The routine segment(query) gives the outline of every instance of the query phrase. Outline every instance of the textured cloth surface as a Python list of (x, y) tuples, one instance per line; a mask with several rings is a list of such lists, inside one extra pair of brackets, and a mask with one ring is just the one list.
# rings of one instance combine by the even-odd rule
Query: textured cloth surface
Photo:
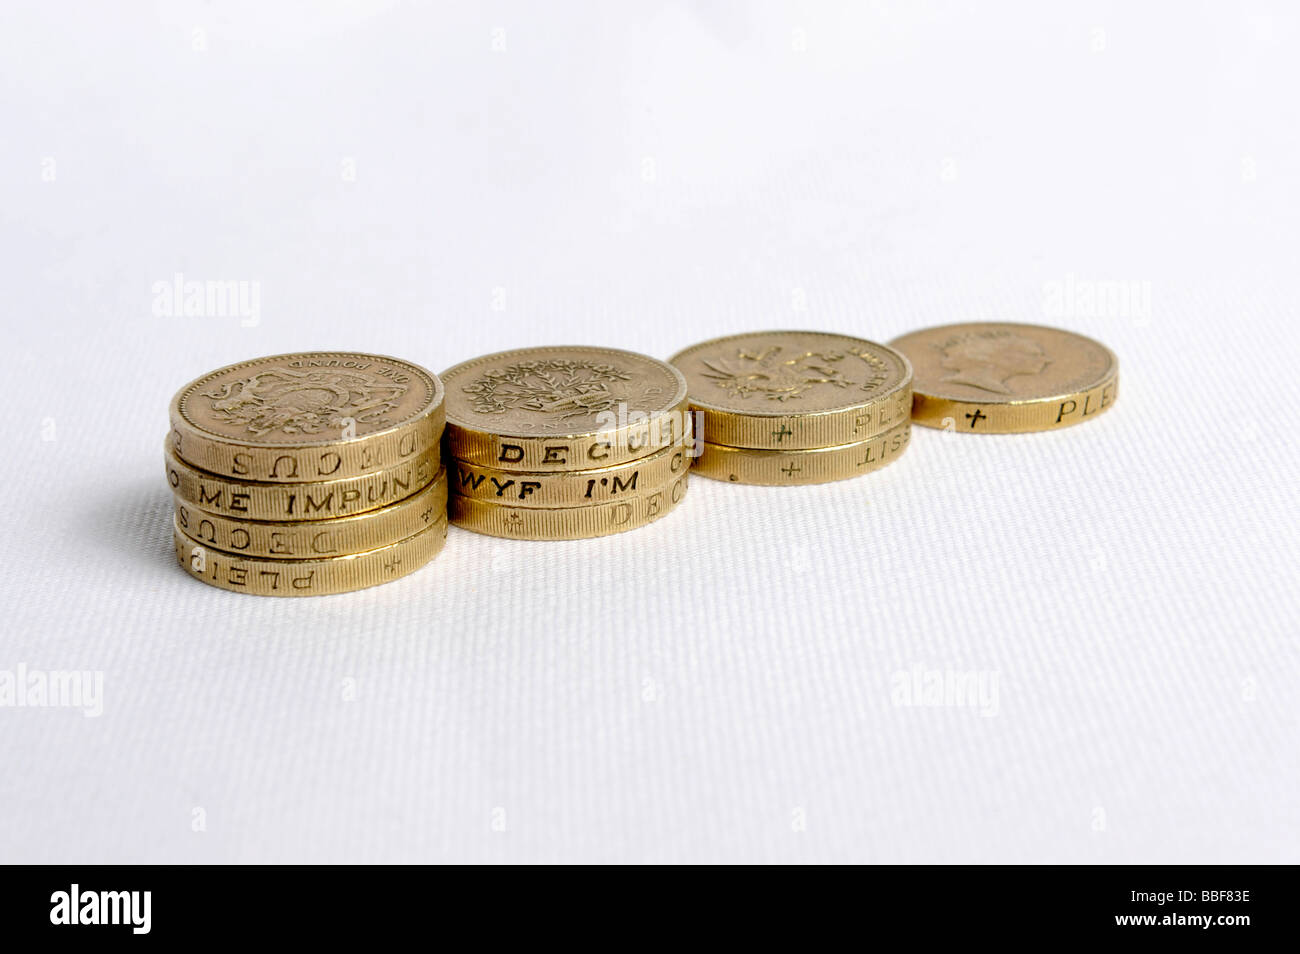
[[(101, 715), (52, 706), (0, 707), (0, 860), (49, 862), (390, 860), (1299, 862), (1297, 465), (1297, 133), (1291, 115), (1300, 29), (1287, 5), (1189, 4), (767, 5), (728, 3), (407, 6), (370, 4), (9, 5), (0, 35), (0, 204), (6, 296), (0, 669), (102, 673)], [(636, 533), (590, 541), (528, 545), (452, 530), (444, 555), (413, 577), (357, 594), (300, 601), (247, 598), (199, 585), (173, 564), (160, 451), (171, 393), (198, 373), (251, 356), (303, 349), (358, 349), (400, 355), (437, 371), (481, 353), (537, 343), (602, 343), (663, 357), (706, 337), (766, 327), (807, 327), (885, 340), (920, 326), (971, 319), (1049, 322), (1096, 336), (1121, 356), (1121, 398), (1102, 418), (1062, 432), (978, 439), (917, 428), (906, 456), (861, 480), (810, 488), (747, 488), (696, 479), (677, 513)], [(154, 289), (177, 276), (256, 282), (257, 308), (239, 316), (169, 314)], [(984, 691), (967, 704), (923, 690), (965, 676)]]

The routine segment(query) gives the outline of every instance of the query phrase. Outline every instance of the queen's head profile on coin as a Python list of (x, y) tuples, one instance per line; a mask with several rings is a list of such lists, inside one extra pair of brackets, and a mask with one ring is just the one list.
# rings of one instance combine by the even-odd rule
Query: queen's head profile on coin
[(1118, 360), (1110, 349), (1090, 338), (1062, 329), (1012, 322), (971, 322), (920, 329), (897, 338), (891, 343), (910, 359), (914, 370), (912, 418), (915, 424), (967, 433), (1014, 433), (1052, 429), (1090, 420), (1113, 405), (1118, 395)]
[(961, 384), (998, 394), (1009, 394), (1008, 380), (1014, 376), (1039, 374), (1051, 363), (1038, 343), (1027, 337), (1006, 331), (983, 331), (960, 336), (942, 347), (943, 355), (942, 367), (949, 372), (942, 380), (948, 383)]

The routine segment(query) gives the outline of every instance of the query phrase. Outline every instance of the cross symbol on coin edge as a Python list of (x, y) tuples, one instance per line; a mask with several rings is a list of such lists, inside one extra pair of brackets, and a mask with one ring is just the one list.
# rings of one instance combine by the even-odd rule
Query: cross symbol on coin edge
[(977, 407), (974, 413), (967, 413), (963, 416), (971, 420), (971, 428), (973, 429), (980, 419), (987, 419), (987, 415), (984, 415), (980, 409)]
[(782, 423), (779, 430), (772, 432), (772, 436), (776, 438), (776, 443), (782, 443), (785, 437), (789, 436), (793, 436), (793, 431), (789, 429), (786, 423)]
[(781, 472), (786, 474), (789, 478), (802, 471), (801, 466), (791, 463), (785, 467), (781, 468)]

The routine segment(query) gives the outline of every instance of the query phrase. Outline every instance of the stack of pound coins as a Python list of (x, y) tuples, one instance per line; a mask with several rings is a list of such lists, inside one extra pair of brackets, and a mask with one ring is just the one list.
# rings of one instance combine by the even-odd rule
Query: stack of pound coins
[(685, 379), (672, 366), (647, 356), (609, 348), (574, 346), (526, 348), (493, 354), (459, 364), (441, 374), (447, 391), (446, 465), (451, 485), (449, 512), (452, 523), (475, 532), (514, 539), (563, 540), (602, 536), (641, 527), (674, 510), (685, 494), (691, 458), (691, 431)]
[(445, 421), (444, 388), (436, 376), (416, 365), (387, 357), (358, 353), (321, 352), (278, 355), (230, 365), (193, 381), (178, 392), (170, 405), (171, 430), (164, 447), (166, 476), (175, 498), (173, 532), (177, 561), (194, 577), (219, 588), (260, 595), (309, 596), (357, 590), (401, 577), (427, 564), (441, 551), (447, 535), (447, 480), (441, 465), (440, 443)]
[(909, 446), (913, 372), (907, 358), (889, 347), (853, 337), (806, 331), (769, 331), (718, 338), (688, 348), (669, 359), (686, 378), (701, 451), (692, 469), (703, 476), (729, 482), (763, 485), (815, 484), (860, 476), (893, 462)]

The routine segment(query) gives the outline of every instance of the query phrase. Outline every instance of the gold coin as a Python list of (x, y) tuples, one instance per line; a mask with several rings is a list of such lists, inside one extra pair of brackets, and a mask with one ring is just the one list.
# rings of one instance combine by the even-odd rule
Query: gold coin
[(687, 417), (686, 384), (679, 372), (668, 364), (640, 354), (608, 348), (573, 346), (518, 349), (477, 358), (449, 369), (441, 376), (447, 391), (447, 449), (451, 456), (478, 466), (525, 471), (550, 471), (598, 468), (624, 463), (684, 441)]
[(801, 331), (771, 331), (729, 336), (700, 343), (677, 354), (669, 361), (681, 370), (688, 382), (691, 408), (700, 415), (698, 437), (707, 442), (735, 447), (778, 450), (819, 448), (862, 441), (891, 428), (910, 416), (912, 370), (906, 358), (887, 346), (843, 335)]
[(1007, 433), (1046, 430), (1075, 424), (1095, 417), (1115, 402), (1118, 392), (1118, 359), (1109, 349), (1092, 339), (1060, 329), (1017, 323), (967, 323), (924, 329), (900, 337), (891, 343), (909, 357), (915, 370), (913, 420), (920, 425), (972, 433)]
[(465, 497), (520, 507), (555, 508), (596, 504), (635, 495), (647, 488), (661, 487), (675, 476), (685, 472), (691, 465), (690, 449), (683, 447), (669, 447), (652, 455), (609, 468), (560, 472), (518, 472), (479, 467), (459, 460), (448, 460), (457, 493)]
[(444, 424), (443, 387), (435, 376), (417, 365), (387, 357), (359, 353), (317, 352), (270, 356), (227, 366), (189, 383), (176, 394), (170, 406), (171, 447), (182, 460), (216, 475), (263, 482), (306, 482), (362, 476), (414, 459), (440, 438)]
[(450, 521), (463, 528), (487, 535), (528, 540), (566, 540), (588, 538), (617, 533), (641, 527), (672, 511), (686, 494), (688, 473), (684, 473), (666, 486), (614, 502), (573, 508), (527, 508), (471, 499), (453, 492), (449, 498)]
[(244, 554), (228, 553), (188, 537), (174, 522), (174, 545), (178, 561), (194, 578), (223, 589), (265, 596), (314, 596), (358, 590), (390, 581), (413, 572), (428, 563), (442, 550), (447, 534), (447, 521), (443, 516), (427, 528), (396, 543), (364, 552), (327, 558), (282, 560), (250, 557)]
[(395, 504), (352, 516), (300, 522), (273, 522), (240, 520), (200, 510), (178, 498), (175, 504), (175, 522), (186, 535), (200, 543), (221, 550), (246, 556), (279, 559), (330, 557), (376, 549), (404, 539), (445, 517), (448, 486), (444, 470), (425, 488)]
[(441, 468), (439, 448), (435, 445), (414, 458), (390, 468), (359, 477), (297, 484), (240, 481), (209, 474), (181, 461), (171, 450), (169, 440), (165, 452), (166, 473), (169, 485), (178, 499), (204, 511), (245, 520), (278, 521), (318, 520), (352, 515), (388, 506), (413, 494), (432, 481)]
[(704, 443), (703, 452), (693, 465), (693, 470), (702, 476), (730, 482), (764, 485), (807, 485), (846, 479), (871, 472), (890, 463), (905, 451), (910, 439), (910, 421), (905, 421), (882, 434), (866, 441), (823, 448), (782, 451), (740, 448)]

